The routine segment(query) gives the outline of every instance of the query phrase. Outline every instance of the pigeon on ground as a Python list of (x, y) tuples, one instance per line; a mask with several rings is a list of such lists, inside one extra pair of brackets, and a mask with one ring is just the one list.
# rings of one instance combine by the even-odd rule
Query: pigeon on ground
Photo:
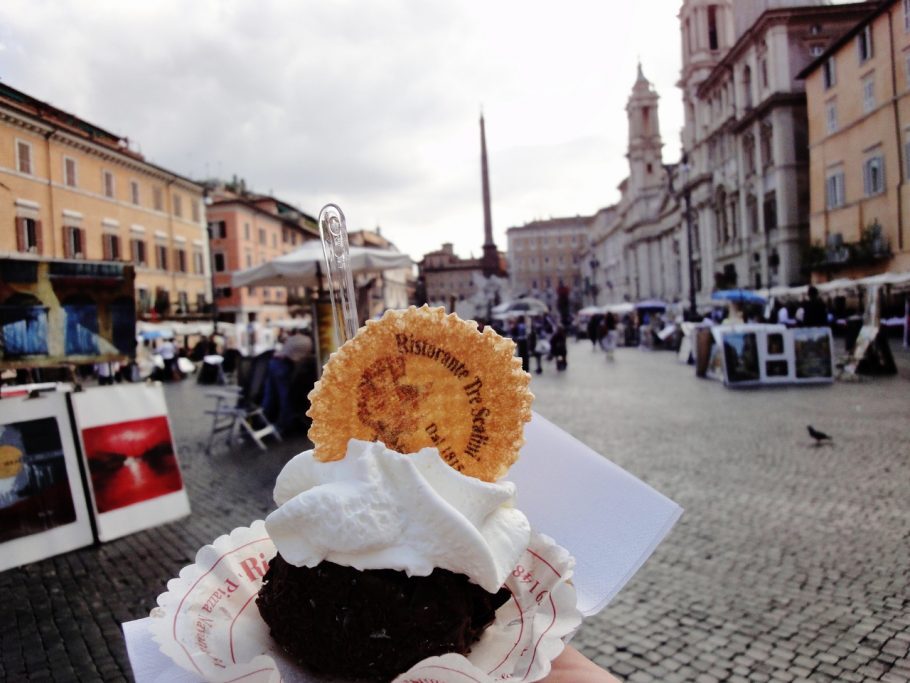
[(815, 429), (809, 424), (807, 427), (809, 434), (815, 441), (815, 446), (821, 445), (823, 441), (832, 441), (832, 437), (822, 432)]

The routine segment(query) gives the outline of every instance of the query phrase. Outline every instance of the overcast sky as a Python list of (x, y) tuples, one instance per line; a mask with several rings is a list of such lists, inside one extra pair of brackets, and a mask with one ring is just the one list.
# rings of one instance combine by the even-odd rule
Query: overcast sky
[(502, 250), (506, 248), (505, 229), (537, 219), (591, 213), (618, 200), (617, 184), (627, 175), (625, 105), (635, 78), (638, 58), (661, 96), (660, 117), (667, 163), (678, 159), (682, 108), (677, 82), (681, 63), (677, 15), (681, 0), (537, 2), (533, 0), (248, 0), (155, 0), (1, 0), (0, 5), (0, 80), (133, 141), (149, 160), (193, 178), (241, 176), (255, 191), (270, 192), (315, 215), (324, 203), (337, 202), (346, 212), (350, 229), (382, 227), (383, 234), (416, 258), (450, 240), (461, 255), (480, 254), (483, 235), (478, 117), (482, 106), (486, 121), (495, 239)]

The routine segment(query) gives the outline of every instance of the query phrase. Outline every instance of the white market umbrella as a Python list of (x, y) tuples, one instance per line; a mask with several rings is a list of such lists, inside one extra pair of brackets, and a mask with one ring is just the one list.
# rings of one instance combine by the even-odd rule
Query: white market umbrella
[[(322, 243), (315, 240), (307, 242), (300, 248), (261, 265), (233, 273), (232, 282), (233, 287), (284, 286), (300, 286), (317, 287), (321, 276), (326, 275)], [(350, 267), (353, 273), (359, 273), (412, 267), (413, 263), (410, 257), (406, 254), (383, 249), (355, 246), (350, 246)]]

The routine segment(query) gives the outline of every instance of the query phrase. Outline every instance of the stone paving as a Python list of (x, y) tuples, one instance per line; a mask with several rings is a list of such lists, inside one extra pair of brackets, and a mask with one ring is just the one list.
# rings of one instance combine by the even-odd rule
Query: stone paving
[[(695, 380), (691, 367), (677, 364), (672, 354), (620, 348), (612, 364), (585, 343), (570, 343), (569, 370), (557, 376), (551, 363), (533, 381), (536, 410), (686, 507), (685, 515), (647, 564), (601, 614), (585, 623), (574, 642), (588, 656), (630, 682), (661, 681), (910, 681), (910, 446), (910, 357), (901, 354), (902, 376), (812, 388), (784, 388), (732, 391), (715, 382)], [(0, 574), (0, 681), (130, 680), (131, 675), (119, 623), (147, 615), (167, 580), (191, 561), (196, 549), (227, 530), (264, 516), (272, 507), (270, 492), (276, 473), (289, 457), (308, 445), (301, 437), (261, 453), (254, 449), (221, 449), (208, 458), (202, 448), (208, 429), (200, 386), (186, 382), (165, 389), (194, 514), (183, 521)], [(807, 423), (834, 435), (834, 445), (815, 448), (805, 431)]]

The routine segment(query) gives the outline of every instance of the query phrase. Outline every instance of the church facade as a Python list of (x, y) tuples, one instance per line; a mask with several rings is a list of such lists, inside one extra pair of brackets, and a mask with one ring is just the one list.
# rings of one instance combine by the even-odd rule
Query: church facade
[(585, 280), (593, 285), (589, 290), (588, 304), (605, 304), (656, 298), (672, 302), (683, 298), (687, 281), (683, 274), (684, 266), (679, 202), (672, 184), (677, 167), (663, 164), (663, 147), (658, 118), (658, 94), (640, 67), (626, 107), (629, 129), (627, 152), (630, 173), (619, 186), (621, 197), (617, 204), (599, 211), (591, 222), (591, 252), (582, 259)]

